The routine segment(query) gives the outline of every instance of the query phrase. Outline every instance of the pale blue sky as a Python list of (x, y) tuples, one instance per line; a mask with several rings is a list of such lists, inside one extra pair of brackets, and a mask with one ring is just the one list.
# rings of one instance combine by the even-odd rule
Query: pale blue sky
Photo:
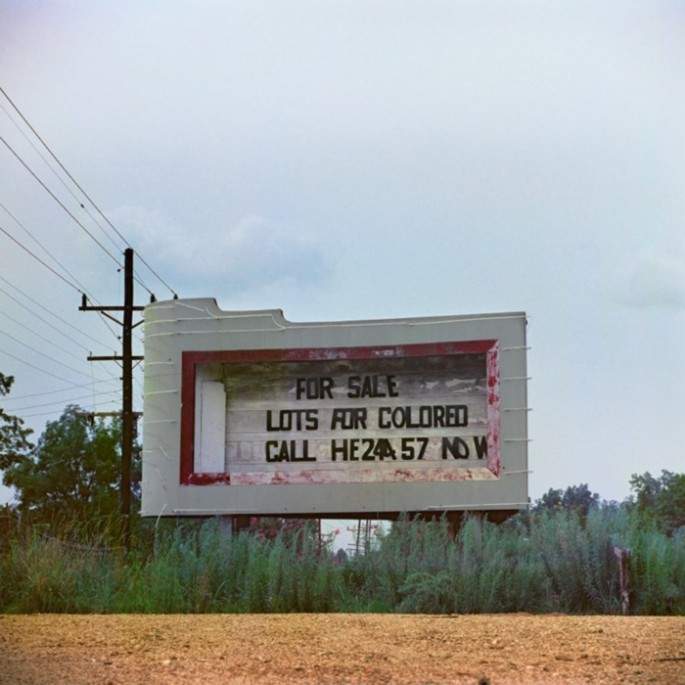
[[(224, 309), (281, 308), (289, 320), (339, 320), (526, 310), (529, 317), (531, 495), (585, 481), (605, 499), (626, 497), (630, 473), (684, 468), (685, 236), (685, 8), (677, 1), (349, 1), (101, 2), (0, 0), (0, 84), (56, 154), (131, 244), (181, 297), (214, 296)], [(118, 389), (116, 366), (88, 364), (85, 355), (114, 353), (119, 343), (95, 314), (77, 312), (80, 296), (0, 235), (0, 369), (17, 377), (6, 409), (25, 416), (38, 433), (69, 401), (100, 410), (117, 409), (101, 392)], [(104, 305), (121, 300), (121, 277), (114, 262), (42, 190), (4, 146), (0, 146), (0, 202)], [(91, 220), (49, 171), (14, 123), (18, 118), (2, 97), (0, 133), (88, 227)], [(0, 225), (39, 254), (41, 250), (0, 206)], [(86, 339), (26, 301), (18, 288), (97, 341)], [(141, 279), (163, 300), (170, 292), (142, 267)], [(30, 314), (31, 309), (83, 344), (81, 348)], [(120, 251), (93, 228), (115, 255)]]

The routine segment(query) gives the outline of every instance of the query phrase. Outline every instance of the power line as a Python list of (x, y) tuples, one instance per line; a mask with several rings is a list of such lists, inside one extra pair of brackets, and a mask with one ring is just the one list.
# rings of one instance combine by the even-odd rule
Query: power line
[(24, 414), (21, 418), (25, 419), (32, 418), (40, 416), (47, 416), (54, 415), (59, 410), (54, 410), (52, 411), (46, 411), (30, 414)]
[[(0, 90), (14, 110), (28, 127), (59, 166), (104, 220), (127, 246), (131, 248), (129, 241), (123, 236), (102, 211), (61, 162), (19, 109), (3, 88), (0, 85)], [(157, 273), (146, 260), (142, 258), (139, 253), (138, 258), (149, 270), (171, 293), (175, 299), (178, 297), (176, 293)], [(136, 279), (140, 284), (150, 295), (154, 294), (143, 283)]]
[[(39, 338), (43, 339), (44, 336), (5, 312), (0, 311), (1, 315), (7, 318), (20, 327)], [(50, 346), (82, 362), (82, 358), (70, 351), (58, 345), (54, 341), (50, 341)], [(87, 348), (82, 348), (88, 350)], [(78, 345), (82, 347), (84, 346)]]
[(1, 135), (0, 140), (29, 173), (53, 199), (69, 216), (119, 267), (121, 263), (81, 222), (48, 187), (9, 144)]
[[(22, 407), (15, 407), (10, 410), (14, 413), (56, 405), (72, 404), (78, 401), (95, 397), (99, 397), (107, 395), (119, 395), (121, 391), (117, 390), (115, 391), (105, 391), (84, 396), (77, 397), (66, 400), (61, 400)], [(113, 401), (117, 398), (114, 398), (110, 401)]]
[(5, 331), (0, 330), (0, 334), (1, 334), (9, 338), (15, 342), (27, 348), (33, 352), (47, 359), (52, 362), (60, 365), (75, 373), (89, 377), (86, 373), (78, 370), (42, 352), (13, 336)]
[[(70, 282), (46, 263), (39, 257), (20, 242), (1, 226), (0, 227), (0, 231), (9, 237), (14, 242), (42, 265), (72, 288), (85, 297), (87, 295), (78, 287)], [(104, 318), (103, 319), (104, 323), (115, 337), (118, 337), (115, 332)], [(95, 298), (91, 298), (95, 302)]]
[(0, 351), (7, 356), (46, 375), (48, 375), (57, 379), (64, 382), (69, 382), (68, 380), (51, 372), (41, 368), (13, 354), (8, 352), (0, 347)]
[(0, 226), (0, 232), (2, 232), (43, 266), (59, 278), (70, 287), (80, 294), (84, 294), (77, 286), (70, 282), (63, 276), (56, 271), (17, 239), (10, 234), (7, 230)]
[[(103, 347), (107, 347), (106, 344), (99, 341), (88, 334), (80, 330), (73, 325), (50, 310), (2, 276), (0, 274), (0, 279), (9, 285), (35, 305), (48, 313), (59, 321), (83, 336), (88, 338), (92, 341)], [(5, 290), (0, 287), (0, 292), (2, 292), (22, 307), (28, 312), (61, 334), (74, 342), (74, 340), (62, 332), (35, 312), (30, 309), (25, 307), (22, 303)]]
[(57, 260), (55, 256), (44, 246), (22, 222), (1, 202), (0, 201), (0, 206), (15, 222), (50, 258), (55, 263), (65, 272), (80, 289), (79, 292), (85, 292), (85, 288), (67, 268)]
[[(80, 199), (59, 174), (26, 133), (12, 117), (4, 106), (0, 103), (0, 107), (14, 125), (25, 140), (29, 143), (36, 153), (43, 161), (47, 167), (51, 170), (55, 177), (72, 197), (76, 201), (80, 204), (81, 208), (85, 211), (93, 222), (116, 249), (120, 251), (120, 247), (98, 222), (86, 207), (82, 204)], [(35, 136), (45, 145), (35, 131), (33, 131)], [(31, 126), (25, 119), (25, 123), (31, 128)]]
[[(49, 391), (44, 391), (17, 396), (7, 396), (3, 397), (3, 403), (28, 399), (35, 397), (43, 397), (47, 395), (62, 393), (77, 389), (91, 386), (93, 383), (83, 383), (81, 384), (71, 385), (65, 388)], [(94, 382), (101, 383), (118, 382), (118, 379), (114, 378), (99, 380)]]

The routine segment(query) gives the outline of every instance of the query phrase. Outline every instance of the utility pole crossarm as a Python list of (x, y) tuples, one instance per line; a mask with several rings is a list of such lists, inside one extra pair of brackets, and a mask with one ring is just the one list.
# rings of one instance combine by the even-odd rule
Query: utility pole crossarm
[[(77, 412), (76, 415), (80, 417), (89, 419), (90, 418), (102, 417), (105, 418), (121, 418), (122, 413), (113, 411), (111, 412)], [(133, 414), (136, 419), (141, 417), (143, 414), (143, 412), (133, 412)]]
[[(112, 311), (126, 311), (126, 308), (122, 306), (100, 306), (84, 305), (82, 304), (79, 308), (80, 311), (97, 311), (101, 312)], [(133, 306), (131, 311), (144, 311), (144, 306)]]
[[(100, 306), (89, 305), (86, 294), (82, 294), (82, 303), (78, 311), (98, 311), (102, 312), (109, 311), (127, 311), (126, 305)], [(131, 305), (131, 311), (143, 311), (145, 307), (137, 305)]]

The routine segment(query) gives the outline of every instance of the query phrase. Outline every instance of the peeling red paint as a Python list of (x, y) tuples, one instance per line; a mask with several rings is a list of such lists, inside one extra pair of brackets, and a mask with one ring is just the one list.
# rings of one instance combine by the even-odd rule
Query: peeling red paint
[(228, 473), (192, 473), (188, 475), (187, 480), (183, 483), (186, 485), (231, 485), (231, 475)]
[(448, 470), (443, 468), (433, 468), (417, 470), (403, 469), (396, 469), (392, 471), (381, 471), (374, 469), (339, 470), (331, 472), (320, 472), (300, 470), (291, 472), (278, 471), (273, 473), (259, 471), (253, 472), (233, 473), (231, 480), (232, 485), (274, 485), (366, 483), (440, 482), (475, 481), (495, 480), (495, 476), (489, 468), (473, 467), (475, 468), (457, 468)]
[(486, 353), (487, 374), (489, 391), (488, 398), (487, 421), (488, 451), (487, 463), (488, 468), (495, 477), (499, 477), (501, 468), (500, 442), (499, 438), (500, 424), (500, 396), (499, 389), (500, 381), (499, 358), (499, 343), (494, 343)]

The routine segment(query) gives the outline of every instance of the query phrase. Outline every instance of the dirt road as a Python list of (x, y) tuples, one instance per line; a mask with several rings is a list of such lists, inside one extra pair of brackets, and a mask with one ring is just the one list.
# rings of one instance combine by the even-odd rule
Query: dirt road
[(251, 684), (261, 685), (362, 683), (423, 684), (488, 683), (492, 685), (584, 683), (632, 683), (685, 684), (685, 618), (536, 616), (528, 615), (466, 615), (442, 616), (329, 614), (325, 615), (80, 615), (0, 616), (0, 682), (4, 685), (64, 685)]

